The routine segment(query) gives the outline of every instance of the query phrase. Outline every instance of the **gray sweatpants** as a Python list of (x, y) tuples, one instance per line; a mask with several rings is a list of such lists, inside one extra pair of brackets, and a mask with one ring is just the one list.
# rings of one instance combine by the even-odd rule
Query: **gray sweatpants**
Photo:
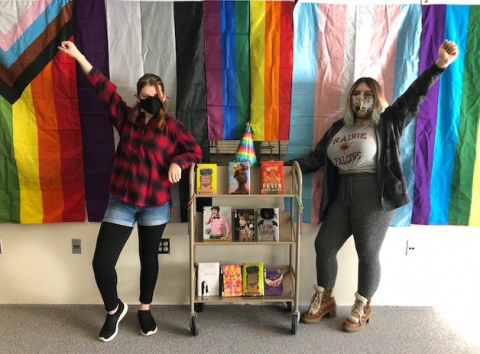
[(359, 262), (358, 267), (358, 293), (369, 300), (374, 295), (379, 285), (381, 274), (379, 255), (386, 233), (395, 211), (385, 212), (381, 206), (375, 174), (362, 173), (342, 175), (337, 196), (328, 210), (315, 241), (316, 257), (317, 284), (327, 289), (332, 289), (335, 285), (338, 268), (337, 253), (349, 237), (353, 234), (354, 240)]

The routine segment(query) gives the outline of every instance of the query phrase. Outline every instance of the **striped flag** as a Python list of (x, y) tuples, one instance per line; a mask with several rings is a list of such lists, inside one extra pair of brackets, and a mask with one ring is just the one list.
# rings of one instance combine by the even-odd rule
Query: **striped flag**
[(279, 140), (288, 140), (290, 120), (291, 85), (293, 65), (293, 17), (294, 1), (253, 1), (249, 2), (223, 1), (205, 1), (204, 5), (205, 27), (205, 61), (207, 84), (207, 100), (209, 140), (223, 140), (240, 139), (247, 123), (250, 119), (255, 141)]
[(479, 172), (480, 150), (479, 136), (480, 92), (479, 76), (480, 66), (476, 58), (478, 38), (480, 34), (480, 6), (437, 5), (423, 7), (422, 63), (429, 61), (444, 38), (455, 41), (460, 49), (459, 57), (442, 76), (439, 87), (429, 95), (429, 100), (418, 115), (417, 148), (417, 169), (415, 175), (415, 188), (414, 211), (412, 222), (420, 224), (443, 225), (480, 225), (480, 179)]
[[(183, 3), (140, 1), (111, 1), (85, 0), (77, 4), (77, 11), (82, 20), (78, 27), (84, 31), (83, 36), (99, 38), (99, 40), (88, 42), (87, 37), (80, 43), (87, 49), (86, 57), (96, 61), (101, 65), (101, 71), (105, 73), (117, 87), (119, 95), (132, 107), (136, 102), (136, 82), (144, 73), (153, 73), (161, 76), (168, 98), (167, 103), (168, 111), (175, 115), (192, 133), (207, 155), (207, 151), (205, 89), (202, 28), (203, 22), (202, 2)], [(99, 158), (98, 152), (85, 157), (85, 163), (92, 166), (89, 183), (92, 193), (88, 209), (90, 221), (100, 221), (103, 216), (108, 195), (108, 181), (111, 165), (108, 161), (113, 157), (113, 149), (118, 138), (117, 134), (112, 139), (111, 126), (101, 130), (103, 135), (102, 139), (93, 139), (99, 135), (95, 125), (105, 126), (109, 124), (104, 114), (99, 111), (99, 116), (92, 116), (90, 106), (96, 107), (97, 98), (90, 102), (84, 101), (85, 114), (81, 117), (90, 123), (85, 123), (84, 135), (92, 138), (94, 145), (106, 151), (106, 155)], [(182, 209), (186, 215), (186, 209), (181, 207), (180, 196), (185, 206), (190, 196), (182, 194), (182, 190), (188, 189), (188, 185), (183, 187), (175, 184), (172, 191), (172, 201), (174, 205), (172, 221), (185, 220), (185, 215), (179, 215)], [(94, 91), (90, 88), (85, 90), (88, 98)], [(107, 186), (100, 191), (100, 183)], [(99, 120), (94, 124), (92, 119)]]
[[(479, 110), (478, 103), (479, 92), (475, 78), (480, 69), (475, 61), (466, 59), (465, 53), (473, 52), (475, 39), (480, 28), (478, 17), (479, 6), (430, 5), (422, 6), (417, 4), (361, 6), (298, 3), (295, 12), (295, 41), (292, 103), (292, 124), (288, 152), (289, 158), (300, 156), (312, 149), (332, 123), (343, 115), (347, 92), (354, 80), (362, 76), (375, 77), (384, 88), (387, 99), (391, 102), (401, 95), (422, 70), (431, 65), (436, 59), (438, 48), (445, 37), (459, 44), (461, 54), (431, 90), (417, 117), (407, 128), (402, 139), (402, 162), (412, 203), (398, 209), (391, 225), (402, 226), (412, 223), (476, 225), (480, 224), (478, 189), (477, 145)], [(319, 173), (304, 177), (305, 221), (317, 222), (323, 176)]]
[(2, 12), (0, 24), (0, 205), (0, 222), (43, 223), (85, 221), (85, 210), (81, 135), (78, 108), (74, 60), (56, 51), (62, 40), (71, 39), (73, 34), (72, 17), (72, 3), (67, 0), (2, 2)]

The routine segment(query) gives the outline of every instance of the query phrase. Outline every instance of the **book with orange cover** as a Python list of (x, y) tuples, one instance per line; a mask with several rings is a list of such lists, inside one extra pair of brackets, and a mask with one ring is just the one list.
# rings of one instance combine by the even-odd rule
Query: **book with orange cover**
[(223, 287), (222, 295), (226, 297), (237, 296), (242, 296), (242, 264), (233, 264), (231, 265), (222, 265), (222, 267)]
[(261, 194), (283, 194), (284, 188), (284, 176), (283, 161), (261, 161)]

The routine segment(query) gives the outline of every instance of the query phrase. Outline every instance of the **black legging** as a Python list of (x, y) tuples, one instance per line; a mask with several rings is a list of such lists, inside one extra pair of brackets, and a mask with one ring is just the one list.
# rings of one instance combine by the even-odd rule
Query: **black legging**
[[(115, 268), (118, 259), (122, 250), (130, 235), (133, 228), (119, 225), (107, 222), (102, 222), (98, 237), (94, 256), (92, 264), (95, 275), (95, 279), (105, 305), (106, 311), (111, 311), (115, 309), (119, 302), (117, 291), (117, 274)], [(158, 275), (158, 249), (166, 224), (154, 226), (138, 226), (139, 246), (139, 253), (141, 266), (140, 279), (140, 293), (139, 302), (146, 304), (151, 303)]]
[(357, 290), (360, 295), (369, 299), (374, 295), (379, 285), (381, 274), (381, 268), (379, 258), (380, 252), (387, 230), (396, 211), (384, 211), (381, 205), (375, 175), (363, 174), (344, 175), (340, 181), (337, 197), (330, 207), (323, 222), (315, 241), (316, 253), (317, 284), (327, 289), (332, 289), (335, 284), (338, 270), (337, 253), (353, 233), (358, 259), (358, 286)]

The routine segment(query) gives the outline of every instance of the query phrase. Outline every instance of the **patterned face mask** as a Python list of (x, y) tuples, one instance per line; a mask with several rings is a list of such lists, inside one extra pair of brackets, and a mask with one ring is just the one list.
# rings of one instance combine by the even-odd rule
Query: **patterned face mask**
[(362, 92), (364, 91), (358, 92), (356, 91), (352, 93), (351, 98), (351, 102), (353, 111), (357, 113), (368, 112), (372, 112), (375, 101), (375, 95), (371, 92)]

